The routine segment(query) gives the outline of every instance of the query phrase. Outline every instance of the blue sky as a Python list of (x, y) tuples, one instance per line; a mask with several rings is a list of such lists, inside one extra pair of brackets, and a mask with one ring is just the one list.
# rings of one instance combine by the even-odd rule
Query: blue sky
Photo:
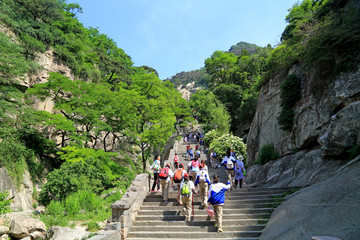
[(68, 0), (68, 3), (77, 2), (83, 9), (83, 13), (77, 15), (79, 21), (83, 23), (85, 27), (97, 27), (101, 33), (107, 34), (111, 38), (132, 58), (135, 66), (146, 65), (155, 68), (158, 72), (161, 80), (172, 76), (179, 72), (194, 70), (204, 66), (204, 61), (216, 50), (226, 51), (233, 45), (241, 41), (257, 44), (264, 47), (269, 43), (274, 46), (279, 43), (281, 34), (286, 26), (285, 18), (289, 9), (299, 0), (105, 0), (101, 1), (91, 0)]

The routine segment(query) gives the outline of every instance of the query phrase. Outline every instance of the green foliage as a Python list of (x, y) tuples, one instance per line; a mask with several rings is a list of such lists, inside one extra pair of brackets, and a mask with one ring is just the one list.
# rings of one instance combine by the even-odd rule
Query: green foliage
[(243, 52), (243, 50), (245, 50), (250, 54), (254, 54), (257, 50), (258, 46), (256, 44), (252, 44), (245, 42), (240, 42), (235, 45), (231, 46), (231, 47), (228, 52), (231, 53), (235, 54), (237, 56), (241, 55)]
[(258, 153), (257, 160), (256, 162), (263, 164), (264, 164), (272, 160), (274, 160), (278, 158), (279, 156), (276, 150), (272, 144), (266, 144), (262, 146)]
[(357, 146), (353, 146), (350, 150), (350, 152), (349, 159), (351, 160), (355, 158), (360, 155), (360, 145), (355, 145)]
[(165, 80), (165, 81), (169, 81), (174, 84), (175, 88), (178, 88), (181, 84), (183, 88), (189, 83), (195, 82), (194, 87), (195, 88), (200, 87), (204, 89), (208, 89), (208, 80), (209, 76), (205, 71), (205, 69), (201, 69), (199, 70), (195, 70), (187, 72), (182, 72), (178, 73), (170, 78), (166, 79)]
[(11, 199), (6, 199), (8, 198), (9, 192), (5, 192), (7, 191), (3, 192), (0, 192), (0, 214), (2, 214), (7, 213), (11, 211), (10, 206), (10, 205), (12, 201)]
[(39, 203), (46, 205), (52, 200), (63, 200), (71, 194), (81, 190), (87, 190), (95, 193), (99, 193), (104, 190), (117, 186), (126, 186), (133, 177), (133, 173), (127, 168), (123, 167), (111, 160), (114, 155), (113, 153), (107, 153), (102, 150), (95, 150), (82, 148), (78, 149), (74, 147), (67, 147), (62, 149), (66, 152), (60, 152), (61, 158), (66, 161), (61, 165), (60, 169), (56, 169), (48, 174), (47, 179), (48, 179), (47, 183), (43, 185), (39, 198)]
[(233, 149), (236, 156), (238, 156), (242, 155), (244, 158), (244, 163), (246, 163), (246, 146), (243, 141), (242, 138), (237, 137), (230, 134), (223, 134), (223, 135), (213, 140), (210, 145), (210, 149), (217, 153), (218, 157), (221, 159), (225, 157), (226, 155), (226, 151), (229, 149)]
[(97, 222), (93, 220), (91, 221), (87, 224), (88, 228), (88, 231), (92, 232), (100, 230), (101, 228)]
[(189, 104), (194, 111), (195, 111), (194, 115), (198, 117), (200, 122), (205, 124), (204, 131), (206, 127), (207, 128), (206, 132), (212, 129), (217, 129), (222, 132), (228, 132), (230, 127), (230, 117), (225, 107), (216, 97), (212, 92), (204, 90), (205, 91), (199, 91), (192, 95)]
[(284, 81), (281, 86), (281, 92), (280, 97), (281, 101), (280, 104), (282, 108), (280, 114), (278, 118), (278, 122), (281, 127), (281, 129), (287, 131), (291, 131), (293, 126), (294, 106), (301, 96), (301, 92), (300, 79), (294, 75), (288, 75)]
[(219, 131), (215, 129), (210, 130), (212, 131), (206, 132), (206, 133), (204, 137), (204, 140), (207, 146), (210, 146), (213, 140), (218, 138), (224, 133), (222, 133)]

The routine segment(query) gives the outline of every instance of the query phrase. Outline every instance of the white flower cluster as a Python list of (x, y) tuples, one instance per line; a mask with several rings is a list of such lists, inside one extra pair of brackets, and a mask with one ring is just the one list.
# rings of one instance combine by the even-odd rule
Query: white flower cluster
[(246, 144), (244, 144), (243, 139), (236, 136), (234, 136), (230, 134), (225, 134), (221, 136), (214, 139), (213, 140), (210, 145), (210, 149), (215, 151), (217, 153), (218, 157), (222, 158), (226, 156), (226, 150), (229, 149), (233, 149), (236, 157), (237, 157), (238, 159), (241, 154), (244, 158), (244, 162), (246, 159)]

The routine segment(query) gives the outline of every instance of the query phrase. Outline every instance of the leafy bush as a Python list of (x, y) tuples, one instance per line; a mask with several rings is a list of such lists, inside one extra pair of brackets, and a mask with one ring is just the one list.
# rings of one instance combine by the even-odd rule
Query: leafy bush
[(87, 225), (88, 227), (88, 231), (92, 232), (95, 231), (99, 230), (101, 228), (99, 224), (94, 220), (90, 221)]
[(264, 164), (271, 160), (277, 159), (279, 156), (276, 150), (272, 144), (266, 144), (262, 146), (258, 154), (257, 158), (257, 162)]
[(358, 146), (353, 146), (350, 150), (350, 160), (354, 159), (355, 158), (360, 155), (360, 145), (356, 145)]
[(0, 192), (0, 214), (3, 214), (11, 211), (10, 208), (10, 204), (12, 200), (11, 199), (7, 199), (7, 198), (9, 194), (10, 193), (6, 191), (4, 192)]
[(204, 139), (206, 145), (209, 146), (210, 146), (213, 140), (221, 136), (223, 134), (218, 130), (214, 129), (210, 131), (205, 134)]
[(241, 138), (229, 134), (225, 134), (220, 137), (216, 138), (212, 141), (210, 145), (210, 149), (214, 150), (217, 154), (220, 159), (224, 158), (226, 155), (226, 151), (229, 149), (233, 149), (236, 156), (242, 155), (244, 158), (244, 162), (246, 162), (246, 146)]
[(281, 86), (281, 92), (280, 96), (281, 100), (280, 104), (282, 108), (281, 112), (277, 119), (279, 124), (281, 125), (281, 129), (287, 131), (291, 131), (293, 126), (293, 119), (294, 113), (293, 109), (296, 102), (300, 99), (301, 95), (301, 89), (300, 82), (299, 78), (292, 74), (288, 76), (287, 76)]

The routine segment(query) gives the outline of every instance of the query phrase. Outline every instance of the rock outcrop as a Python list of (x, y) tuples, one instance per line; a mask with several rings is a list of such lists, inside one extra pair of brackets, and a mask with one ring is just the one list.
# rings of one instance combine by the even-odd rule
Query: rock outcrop
[(195, 82), (191, 82), (191, 83), (186, 84), (186, 86), (180, 85), (177, 89), (182, 95), (182, 97), (188, 101), (190, 100), (191, 95), (195, 93), (197, 90), (201, 90), (203, 88), (199, 87), (193, 87), (195, 86)]
[(335, 172), (329, 179), (303, 189), (289, 196), (287, 200), (275, 210), (260, 237), (260, 240), (290, 240), (294, 239), (301, 240), (307, 240), (314, 236), (330, 236), (345, 240), (356, 240), (360, 239), (360, 206), (359, 202), (360, 196), (360, 156)]
[(308, 149), (321, 145), (322, 148), (321, 155), (325, 157), (337, 157), (343, 155), (351, 147), (360, 143), (360, 119), (359, 115), (360, 83), (360, 68), (357, 72), (342, 74), (333, 81), (327, 82), (316, 77), (316, 75), (306, 75), (300, 66), (294, 66), (288, 73), (293, 74), (301, 80), (301, 99), (297, 104), (294, 111), (294, 124), (291, 132), (282, 131), (278, 123), (277, 118), (281, 110), (280, 101), (280, 87), (284, 78), (279, 76), (272, 79), (265, 85), (261, 89), (257, 106), (257, 110), (254, 117), (247, 140), (248, 150), (248, 157), (247, 162), (251, 164), (256, 160), (257, 154), (263, 145), (272, 143), (282, 157), (289, 154), (295, 149)]
[(80, 230), (75, 230), (68, 227), (64, 227), (54, 226), (50, 228), (49, 228), (47, 232), (46, 233), (46, 239), (51, 240), (62, 240), (66, 239), (67, 240), (86, 239), (90, 234), (90, 232), (88, 232)]
[(36, 219), (31, 218), (27, 217), (17, 217), (11, 221), (10, 229), (9, 231), (12, 236), (18, 239), (21, 239), (29, 236), (34, 239), (44, 239), (45, 237), (46, 227), (44, 223)]

